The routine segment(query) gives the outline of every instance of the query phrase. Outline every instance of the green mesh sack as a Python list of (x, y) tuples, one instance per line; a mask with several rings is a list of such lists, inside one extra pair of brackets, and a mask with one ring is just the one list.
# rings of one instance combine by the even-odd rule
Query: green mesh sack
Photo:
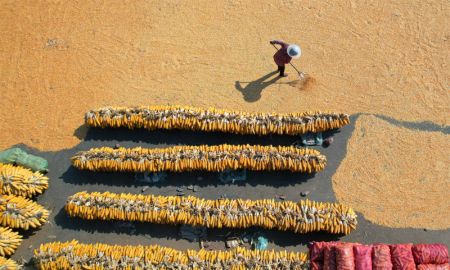
[(15, 163), (19, 156), (23, 156), (28, 154), (20, 148), (11, 148), (0, 152), (0, 163), (11, 164), (11, 163)]
[(19, 148), (13, 148), (0, 152), (0, 163), (14, 163), (23, 167), (28, 168), (34, 171), (48, 171), (48, 161), (43, 158), (33, 155), (29, 154), (23, 150)]

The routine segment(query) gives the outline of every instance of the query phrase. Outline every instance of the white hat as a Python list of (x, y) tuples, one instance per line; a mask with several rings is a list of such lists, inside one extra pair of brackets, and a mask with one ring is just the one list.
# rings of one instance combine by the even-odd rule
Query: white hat
[(293, 58), (299, 58), (301, 55), (301, 49), (298, 45), (292, 44), (288, 46), (287, 51), (288, 55)]

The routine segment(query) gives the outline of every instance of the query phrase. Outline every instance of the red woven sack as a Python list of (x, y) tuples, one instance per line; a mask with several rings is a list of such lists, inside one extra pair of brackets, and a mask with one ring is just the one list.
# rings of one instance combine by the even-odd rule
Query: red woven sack
[(447, 246), (443, 244), (418, 244), (413, 246), (412, 250), (414, 258), (416, 264), (448, 264), (449, 260), (449, 256)]
[(417, 270), (450, 270), (450, 267), (448, 263), (444, 263), (446, 264), (421, 264), (417, 266)]
[(324, 247), (324, 259), (323, 270), (337, 270), (336, 263), (336, 258), (335, 249), (334, 245), (331, 245), (331, 244)]
[(353, 250), (353, 245), (351, 244), (342, 244), (344, 245), (339, 245), (335, 247), (337, 269), (342, 270), (355, 270), (355, 264)]
[(415, 265), (414, 258), (412, 254), (412, 244), (395, 244), (397, 245), (392, 245), (390, 246), (391, 252), (391, 258), (394, 270), (415, 270)]
[(390, 249), (388, 245), (384, 244), (377, 244), (373, 246), (372, 269), (375, 270), (392, 270), (393, 267), (391, 259)]
[(310, 254), (310, 258), (311, 270), (321, 270), (323, 269), (324, 261), (324, 251), (325, 247), (330, 246), (330, 247), (339, 244), (339, 242), (333, 242), (335, 241), (331, 242), (314, 242), (310, 245), (309, 246)]
[(313, 242), (309, 247), (310, 255), (309, 253), (310, 257), (311, 270), (322, 270), (323, 266), (324, 256), (324, 248), (326, 244), (327, 246), (327, 242)]
[(323, 261), (310, 261), (310, 269), (313, 270), (323, 270)]
[(355, 269), (358, 270), (372, 270), (372, 246), (360, 245), (355, 245), (354, 247), (353, 245), (353, 250), (355, 261)]

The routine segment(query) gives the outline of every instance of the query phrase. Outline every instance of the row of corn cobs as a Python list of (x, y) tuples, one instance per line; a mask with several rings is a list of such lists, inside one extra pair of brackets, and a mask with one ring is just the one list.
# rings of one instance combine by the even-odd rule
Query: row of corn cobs
[(11, 164), (6, 164), (0, 163), (0, 194), (4, 194), (13, 195), (30, 198), (36, 195), (41, 194), (48, 188), (48, 178), (39, 172), (34, 172), (26, 168), (19, 166), (15, 166)]
[[(217, 228), (245, 228), (257, 226), (269, 229), (288, 230), (300, 233), (319, 231), (349, 234), (357, 225), (356, 215), (352, 209), (336, 203), (322, 203), (307, 201), (296, 202), (267, 200), (206, 200), (193, 197), (163, 196), (80, 192), (68, 198), (65, 208), (70, 216), (88, 219), (149, 222), (165, 224), (185, 224)], [(235, 145), (213, 146), (180, 146), (162, 149), (125, 149), (99, 148), (77, 153), (72, 159), (72, 163), (76, 168), (94, 171), (129, 171), (133, 172), (186, 171), (197, 170), (218, 171), (242, 169), (257, 170), (286, 170), (311, 173), (322, 170), (326, 164), (326, 158), (315, 150), (286, 147)], [(163, 269), (309, 269), (306, 254), (268, 251), (252, 251), (241, 249), (225, 252), (192, 251), (182, 252), (156, 246), (150, 247), (125, 247), (101, 245), (82, 245), (72, 241), (71, 243), (51, 243), (42, 246), (35, 254), (41, 269)], [(162, 106), (158, 107), (118, 108), (106, 108), (86, 113), (86, 125), (93, 127), (116, 127), (158, 129), (183, 129), (205, 131), (218, 131), (242, 134), (282, 134), (295, 135), (339, 128), (349, 123), (348, 115), (329, 113), (282, 114), (253, 114), (210, 109), (206, 110), (179, 106)]]
[(299, 233), (305, 233), (317, 231), (324, 231), (337, 234), (348, 234), (357, 227), (357, 216), (352, 209), (337, 203), (327, 203), (315, 202), (307, 200), (298, 202), (285, 201), (277, 202), (273, 200), (253, 200), (231, 199), (206, 200), (193, 197), (141, 195), (130, 194), (98, 193), (79, 192), (68, 198), (65, 208), (69, 216), (92, 220), (138, 221), (165, 224), (187, 224), (195, 226), (203, 226), (211, 228), (247, 228), (255, 226), (270, 229), (274, 229)]
[(199, 131), (218, 131), (239, 134), (255, 134), (259, 135), (276, 134), (296, 135), (303, 134), (310, 132), (321, 132), (326, 130), (337, 129), (349, 123), (349, 115), (340, 113), (330, 113), (314, 112), (282, 114), (274, 113), (252, 113), (232, 111), (211, 108), (205, 109), (181, 106), (153, 106), (149, 107), (109, 107), (88, 111), (85, 116), (85, 121), (88, 126), (95, 127), (123, 127), (131, 129), (138, 128), (143, 128), (151, 130), (160, 129), (179, 129)]
[(21, 268), (14, 260), (5, 258), (6, 257), (0, 257), (0, 269), (5, 270), (16, 270)]
[(172, 269), (189, 270), (213, 269), (220, 270), (267, 269), (282, 269), (305, 270), (310, 268), (306, 253), (248, 250), (243, 248), (239, 248), (229, 251), (210, 251), (202, 250), (198, 251), (190, 250), (184, 252), (156, 245), (148, 246), (124, 246), (100, 244), (80, 244), (76, 241), (60, 243), (56, 242), (44, 244), (34, 251), (37, 264), (41, 270), (76, 270), (93, 269), (97, 270), (110, 269), (124, 270), (133, 269)]
[(49, 212), (38, 204), (28, 199), (44, 192), (48, 187), (48, 178), (39, 172), (35, 172), (23, 167), (0, 163), (0, 269), (18, 269), (19, 267), (14, 261), (4, 258), (13, 254), (22, 241), (22, 236), (11, 229), (18, 229), (27, 230), (31, 228), (37, 228), (43, 225), (48, 219)]
[(12, 231), (12, 229), (4, 227), (0, 227), (0, 256), (5, 257), (3, 256), (8, 256), (12, 255), (17, 248), (21, 243), (22, 241), (22, 237), (19, 233), (15, 232)]
[(48, 220), (49, 212), (40, 205), (26, 198), (12, 195), (0, 195), (0, 269), (6, 269), (10, 270), (14, 269), (18, 269), (18, 266), (12, 261), (2, 257), (3, 256), (9, 256), (13, 254), (22, 241), (22, 237), (16, 232), (12, 231), (12, 229), (20, 229), (25, 230), (37, 228), (43, 225)]
[(48, 219), (49, 211), (45, 209), (40, 205), (28, 199), (22, 197), (9, 195), (0, 195), (0, 225), (9, 227), (15, 229), (20, 229), (27, 230), (31, 228), (37, 228), (43, 225)]
[(316, 150), (292, 147), (280, 146), (275, 147), (273, 146), (228, 145), (227, 144), (214, 146), (178, 146), (167, 148), (154, 149), (140, 148), (130, 148), (132, 149), (121, 148), (115, 149), (106, 147), (91, 149), (87, 151), (78, 152), (72, 159), (72, 163), (76, 168), (94, 171), (114, 171), (147, 172), (172, 171), (176, 172), (197, 170), (216, 171), (223, 171), (227, 169), (272, 170), (288, 170), (296, 172), (306, 172), (310, 173), (320, 171), (326, 166), (326, 157)]
[(203, 250), (197, 251), (189, 250), (184, 252), (156, 245), (146, 246), (130, 246), (110, 245), (98, 243), (94, 244), (81, 244), (75, 240), (68, 242), (55, 242), (43, 244), (34, 251), (35, 261), (40, 270), (64, 270), (73, 269), (77, 270), (92, 269), (98, 270), (109, 269), (125, 270), (132, 269), (176, 269), (183, 270), (206, 269), (225, 270), (262, 269), (307, 270), (325, 269), (388, 270), (414, 269), (423, 270), (450, 270), (448, 250), (445, 244), (383, 244), (365, 245), (357, 243), (333, 242), (311, 242), (308, 254), (296, 252), (266, 250), (262, 251), (257, 250), (253, 251), (238, 247), (229, 251), (209, 251)]

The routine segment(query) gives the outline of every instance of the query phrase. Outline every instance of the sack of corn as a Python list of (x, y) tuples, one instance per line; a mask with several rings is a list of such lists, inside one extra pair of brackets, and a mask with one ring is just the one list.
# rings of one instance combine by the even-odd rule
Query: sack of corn
[(74, 240), (70, 242), (56, 242), (43, 244), (33, 252), (37, 266), (41, 270), (76, 270), (93, 269), (97, 270), (110, 269), (122, 270), (135, 269), (165, 269), (200, 270), (205, 269), (228, 270), (255, 269), (280, 269), (307, 270), (309, 265), (306, 253), (267, 250), (263, 251), (256, 251), (239, 248), (229, 251), (208, 251), (204, 250), (196, 251), (192, 250), (181, 251), (156, 245), (146, 246), (125, 246), (101, 244), (81, 244)]
[(176, 172), (197, 170), (218, 171), (243, 169), (256, 170), (288, 170), (296, 172), (305, 172), (310, 173), (320, 171), (325, 167), (326, 157), (315, 150), (302, 148), (279, 146), (272, 146), (228, 145), (224, 144), (215, 146), (178, 146), (167, 148), (133, 148), (129, 149), (123, 148), (114, 149), (106, 147), (100, 148), (94, 148), (87, 151), (78, 152), (72, 159), (72, 163), (76, 168), (94, 171), (114, 171), (147, 172), (172, 171)]
[(8, 256), (13, 254), (22, 241), (22, 236), (17, 233), (18, 232), (13, 232), (10, 228), (2, 227), (0, 227), (0, 256)]
[(15, 166), (11, 164), (4, 164), (0, 163), (0, 194), (23, 196), (24, 197), (31, 197), (41, 193), (48, 188), (48, 178), (39, 172), (32, 172), (31, 170), (24, 168), (20, 166)]
[(88, 126), (95, 127), (108, 127), (117, 128), (122, 127), (130, 129), (143, 128), (150, 130), (161, 129), (178, 129), (200, 131), (218, 131), (239, 134), (255, 134), (259, 135), (274, 134), (298, 135), (310, 132), (321, 132), (326, 130), (337, 129), (349, 123), (349, 115), (341, 113), (313, 112), (280, 114), (276, 113), (250, 113), (224, 110), (211, 108), (205, 109), (181, 106), (154, 106), (150, 107), (109, 107), (88, 111), (85, 116), (85, 121)]
[(28, 199), (21, 197), (9, 195), (0, 195), (0, 225), (2, 226), (9, 227), (14, 229), (18, 229), (18, 228), (26, 230), (30, 228), (37, 228), (43, 225), (47, 221), (49, 214), (48, 210), (45, 209), (40, 205)]
[(285, 201), (279, 202), (272, 200), (258, 200), (228, 199), (208, 200), (192, 197), (143, 195), (104, 193), (92, 192), (94, 193), (80, 192), (68, 198), (65, 209), (70, 216), (91, 220), (139, 221), (166, 224), (186, 224), (196, 226), (203, 226), (211, 228), (239, 228), (258, 227), (303, 233), (318, 231), (324, 231), (337, 234), (348, 234), (357, 227), (357, 216), (351, 208), (335, 203), (327, 203), (315, 202), (307, 200), (298, 202)]
[(45, 159), (38, 156), (33, 155), (29, 154), (25, 151), (19, 148), (11, 148), (0, 152), (0, 163), (11, 164), (16, 164), (30, 169), (34, 171), (44, 171), (44, 172), (48, 171), (48, 163)]
[(14, 261), (10, 259), (5, 258), (0, 256), (0, 269), (3, 270), (17, 270), (22, 268)]
[(366, 245), (357, 243), (335, 242), (312, 242), (309, 246), (309, 257), (311, 270), (334, 269), (378, 270), (383, 269), (413, 269), (411, 270), (420, 269), (449, 269), (449, 258), (447, 246), (443, 244), (390, 244), (379, 243)]

